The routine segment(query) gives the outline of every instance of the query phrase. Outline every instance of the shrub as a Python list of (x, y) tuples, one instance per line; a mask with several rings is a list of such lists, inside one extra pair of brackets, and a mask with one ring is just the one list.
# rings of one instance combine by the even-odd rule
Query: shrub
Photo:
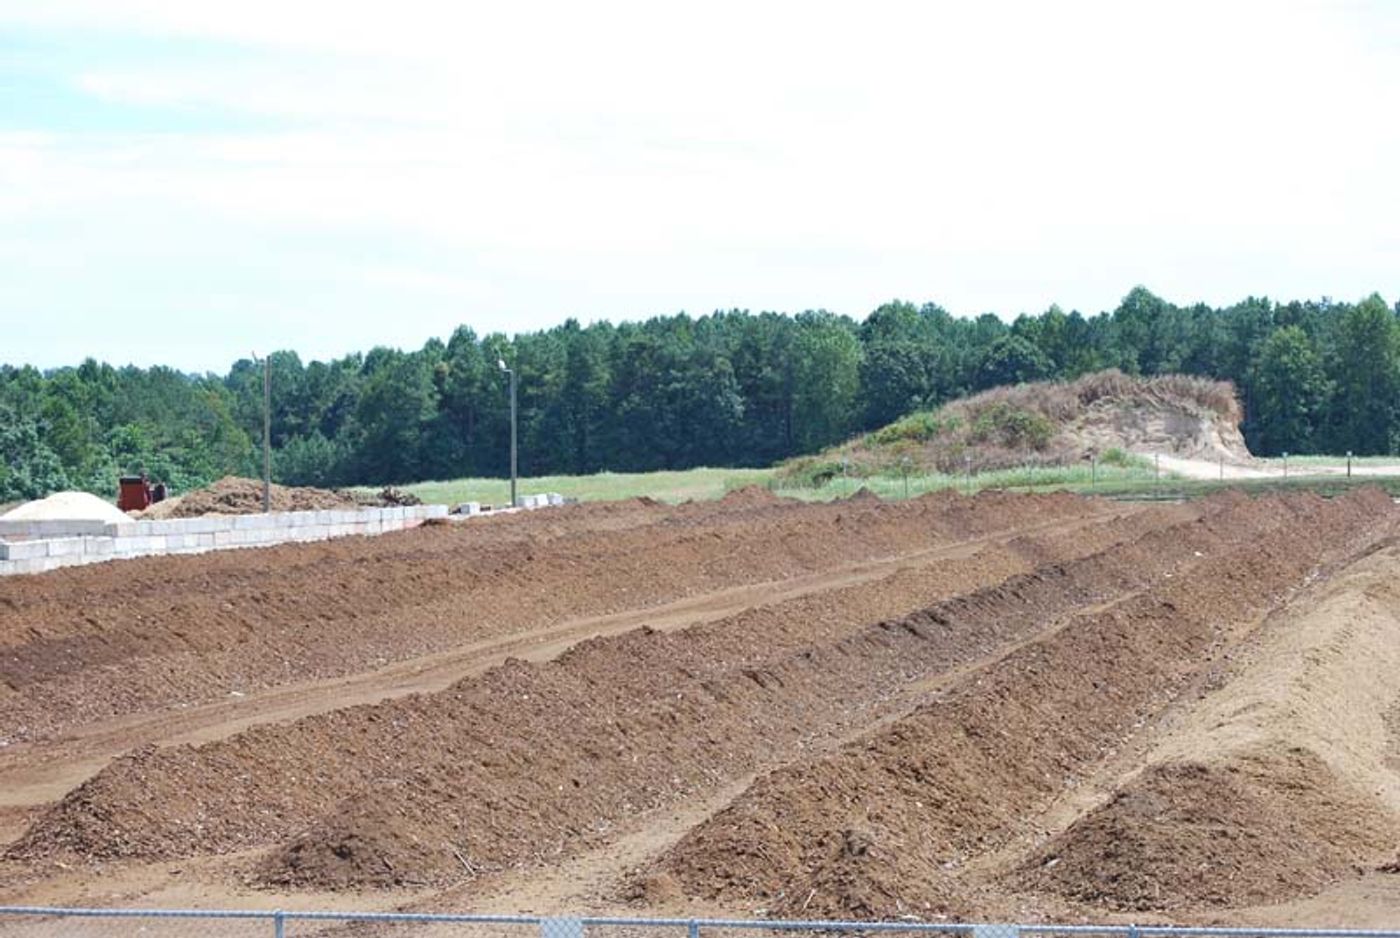
[(1014, 407), (1005, 401), (998, 401), (982, 410), (976, 417), (971, 426), (970, 439), (974, 442), (994, 442), (1006, 447), (1042, 450), (1047, 446), (1055, 431), (1055, 425), (1043, 415)]

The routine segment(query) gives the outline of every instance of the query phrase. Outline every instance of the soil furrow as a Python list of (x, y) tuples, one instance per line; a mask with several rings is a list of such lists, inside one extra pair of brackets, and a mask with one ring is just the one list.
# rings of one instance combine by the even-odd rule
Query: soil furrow
[(1262, 614), (1303, 583), (1319, 564), (1357, 555), (1389, 529), (1389, 504), (1374, 492), (1324, 505), (1311, 498), (1270, 499), (1266, 505), (1280, 517), (1270, 535), (1245, 523), (1249, 508), (1234, 519), (1240, 534), (1233, 547), (1205, 554), (1193, 569), (1163, 579), (1146, 592), (1019, 649), (889, 727), (834, 754), (795, 764), (762, 777), (736, 802), (693, 831), (654, 865), (647, 890), (695, 897), (709, 903), (843, 916), (986, 914), (996, 904), (959, 875), (966, 865), (1034, 822), (1036, 810), (1075, 784), (1171, 701), (1184, 681), (1249, 632)]

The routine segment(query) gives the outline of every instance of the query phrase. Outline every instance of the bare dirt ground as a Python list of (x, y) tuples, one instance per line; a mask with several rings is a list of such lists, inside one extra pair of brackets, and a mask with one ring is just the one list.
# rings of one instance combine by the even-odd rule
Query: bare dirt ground
[[(1306, 462), (1293, 465), (1286, 474), (1282, 464), (1272, 464), (1250, 458), (1221, 458), (1211, 459), (1186, 457), (1173, 454), (1157, 453), (1150, 450), (1139, 450), (1141, 455), (1159, 460), (1160, 469), (1188, 479), (1207, 480), (1232, 480), (1316, 476), (1332, 476), (1347, 475), (1346, 457), (1338, 458), (1335, 463)], [(1351, 475), (1359, 477), (1383, 477), (1400, 475), (1400, 464), (1358, 463), (1351, 466)]]
[(1130, 506), (1069, 496), (937, 495), (889, 506), (870, 496), (824, 505), (791, 503), (752, 490), (709, 505), (606, 504), (346, 541), (78, 568), (0, 583), (0, 902), (674, 914), (1395, 924), (1400, 892), (1387, 868), (1400, 856), (1400, 555), (1394, 505), (1378, 491), (1339, 497), (1221, 495), (1186, 505)]

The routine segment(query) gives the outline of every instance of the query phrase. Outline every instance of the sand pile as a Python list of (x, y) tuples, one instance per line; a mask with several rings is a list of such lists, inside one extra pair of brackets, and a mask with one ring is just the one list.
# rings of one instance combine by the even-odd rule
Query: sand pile
[(127, 522), (129, 518), (113, 504), (89, 493), (74, 491), (66, 491), (53, 494), (43, 499), (28, 502), (0, 516), (0, 521), (95, 521), (109, 523)]

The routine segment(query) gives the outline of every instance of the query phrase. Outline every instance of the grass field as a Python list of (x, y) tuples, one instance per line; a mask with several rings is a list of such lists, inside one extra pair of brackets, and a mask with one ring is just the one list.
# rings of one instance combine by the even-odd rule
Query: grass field
[[(683, 471), (662, 471), (647, 473), (601, 473), (583, 476), (551, 476), (523, 478), (518, 481), (518, 495), (556, 493), (581, 501), (603, 501), (645, 496), (668, 502), (719, 498), (732, 489), (752, 484), (767, 485), (773, 473), (767, 469), (725, 469), (697, 468)], [(455, 480), (415, 483), (402, 488), (429, 503), (448, 504), (475, 501), (495, 506), (505, 505), (509, 500), (509, 480), (492, 478), (464, 478)]]
[[(765, 486), (781, 496), (810, 500), (825, 500), (849, 496), (864, 487), (889, 500), (949, 489), (968, 493), (990, 488), (1029, 492), (1063, 490), (1121, 498), (1172, 499), (1199, 497), (1228, 487), (1253, 492), (1311, 490), (1330, 495), (1366, 485), (1378, 485), (1394, 495), (1400, 495), (1400, 478), (1372, 476), (1307, 476), (1219, 481), (1181, 479), (1164, 472), (1159, 479), (1147, 461), (1126, 465), (1100, 465), (1095, 473), (1086, 465), (1008, 469), (967, 476), (937, 473), (920, 475), (837, 479), (818, 487), (785, 484), (773, 470), (708, 468), (647, 473), (603, 473), (585, 476), (549, 476), (520, 479), (519, 494), (554, 492), (579, 501), (608, 501), (644, 496), (671, 503), (719, 498), (727, 492), (749, 485)], [(469, 500), (499, 507), (509, 501), (509, 480), (486, 478), (466, 478), (409, 485), (403, 488), (429, 503), (454, 504)], [(1306, 457), (1298, 463), (1300, 467), (1337, 464), (1333, 457)]]
[[(986, 488), (1038, 491), (1064, 489), (1089, 491), (1098, 488), (1120, 490), (1153, 483), (1153, 471), (1145, 464), (1132, 466), (1099, 466), (1096, 475), (1088, 466), (1032, 467), (996, 471), (967, 476), (937, 473), (921, 475), (838, 479), (819, 487), (784, 484), (772, 469), (699, 469), (645, 473), (603, 473), (585, 476), (550, 476), (519, 479), (519, 495), (553, 492), (582, 501), (603, 501), (645, 496), (668, 502), (713, 499), (735, 489), (750, 485), (765, 486), (780, 495), (808, 500), (824, 500), (847, 496), (864, 487), (885, 498), (895, 499), (948, 489), (970, 492)], [(498, 506), (509, 501), (509, 480), (489, 478), (466, 478), (454, 480), (425, 482), (402, 487), (428, 503), (454, 504), (470, 500)]]

